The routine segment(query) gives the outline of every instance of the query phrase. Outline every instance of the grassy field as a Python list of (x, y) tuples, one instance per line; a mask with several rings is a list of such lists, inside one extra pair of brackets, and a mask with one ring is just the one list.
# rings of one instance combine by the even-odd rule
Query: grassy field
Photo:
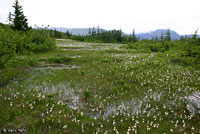
[(6, 68), (0, 70), (0, 128), (2, 133), (14, 132), (31, 134), (41, 133), (56, 134), (65, 133), (78, 134), (82, 133), (91, 134), (110, 134), (114, 133), (118, 134), (145, 133), (151, 134), (164, 133), (200, 133), (200, 114), (194, 115), (187, 108), (187, 97), (200, 90), (200, 69), (196, 67), (182, 65), (175, 59), (179, 55), (174, 51), (170, 51), (159, 53), (141, 53), (134, 49), (126, 49), (125, 44), (86, 43), (69, 40), (57, 40), (57, 44), (58, 48), (52, 52), (20, 55), (14, 57), (7, 63)]

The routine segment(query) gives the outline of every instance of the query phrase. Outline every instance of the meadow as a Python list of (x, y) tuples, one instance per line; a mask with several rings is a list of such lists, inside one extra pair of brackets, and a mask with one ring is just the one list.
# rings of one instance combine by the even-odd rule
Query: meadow
[(0, 71), (0, 130), (4, 133), (41, 133), (56, 134), (65, 133), (78, 134), (82, 133), (91, 134), (110, 134), (114, 133), (118, 134), (145, 133), (151, 134), (162, 133), (200, 133), (200, 115), (189, 111), (187, 97), (200, 90), (200, 72), (199, 65), (190, 64), (192, 58), (183, 58), (183, 52), (178, 48), (169, 50), (165, 47), (158, 50), (150, 47), (146, 48), (140, 45), (145, 43), (140, 41), (133, 44), (105, 43), (89, 43), (65, 39), (60, 39), (56, 41), (57, 47), (52, 51), (40, 53), (25, 53), (13, 56)]

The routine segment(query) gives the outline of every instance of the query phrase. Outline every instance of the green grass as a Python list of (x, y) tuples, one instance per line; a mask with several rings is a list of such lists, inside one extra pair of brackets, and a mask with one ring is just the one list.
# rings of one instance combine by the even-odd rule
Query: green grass
[(77, 46), (84, 45), (83, 50), (72, 51), (70, 47), (59, 48), (54, 51), (43, 53), (18, 55), (12, 58), (0, 72), (1, 85), (0, 92), (0, 129), (9, 129), (16, 130), (21, 128), (25, 129), (27, 133), (46, 133), (50, 134), (69, 133), (77, 134), (82, 133), (123, 133), (170, 133), (199, 133), (199, 129), (200, 115), (193, 116), (187, 108), (187, 97), (193, 93), (200, 90), (200, 72), (198, 67), (187, 65), (181, 56), (181, 52), (174, 50), (154, 53), (154, 57), (150, 57), (151, 53), (139, 50), (128, 50), (124, 48), (122, 44), (85, 43), (68, 40), (59, 40), (57, 44), (67, 45), (70, 44)]

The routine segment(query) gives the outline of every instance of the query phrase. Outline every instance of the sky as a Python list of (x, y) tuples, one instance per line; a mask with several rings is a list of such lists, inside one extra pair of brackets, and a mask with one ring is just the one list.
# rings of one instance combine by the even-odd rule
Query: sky
[[(49, 25), (52, 27), (80, 28), (97, 27), (99, 24), (99, 27), (108, 30), (116, 29), (120, 29), (126, 33), (132, 33), (133, 29), (138, 33), (153, 31), (157, 29), (170, 29), (176, 31), (179, 35), (189, 34), (193, 34), (200, 26), (200, 0), (18, 0), (20, 5), (23, 7), (23, 11), (27, 18), (30, 26), (34, 26), (35, 25), (40, 26), (45, 25), (45, 26)], [(14, 11), (12, 6), (15, 0), (0, 0), (0, 22), (7, 23), (8, 13)]]

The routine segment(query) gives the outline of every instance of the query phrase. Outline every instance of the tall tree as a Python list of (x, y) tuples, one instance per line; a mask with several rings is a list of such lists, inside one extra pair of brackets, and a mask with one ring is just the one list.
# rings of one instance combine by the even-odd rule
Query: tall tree
[(136, 42), (137, 40), (137, 38), (135, 34), (135, 29), (134, 28), (132, 34), (133, 40), (133, 42)]
[(98, 36), (100, 33), (100, 29), (98, 24), (97, 31)]
[(161, 31), (161, 33), (160, 40), (163, 41), (164, 39), (163, 31)]
[(23, 31), (27, 31), (29, 29), (28, 22), (28, 21), (25, 15), (24, 15), (22, 6), (20, 6), (18, 0), (17, 0), (14, 2), (13, 9), (14, 7), (14, 11), (13, 18), (14, 16), (13, 21), (14, 29)]
[(11, 11), (10, 13), (9, 11), (8, 18), (8, 24), (11, 25), (13, 20), (12, 15)]
[(89, 36), (91, 36), (91, 28), (89, 28)]
[(92, 29), (92, 36), (96, 35), (96, 32), (94, 26)]
[(167, 41), (171, 41), (171, 36), (170, 29), (167, 29), (166, 33), (165, 34), (165, 40)]
[(68, 30), (67, 29), (66, 35), (69, 39), (71, 35), (70, 34)]
[(156, 35), (155, 40), (158, 41), (158, 36), (157, 37)]

